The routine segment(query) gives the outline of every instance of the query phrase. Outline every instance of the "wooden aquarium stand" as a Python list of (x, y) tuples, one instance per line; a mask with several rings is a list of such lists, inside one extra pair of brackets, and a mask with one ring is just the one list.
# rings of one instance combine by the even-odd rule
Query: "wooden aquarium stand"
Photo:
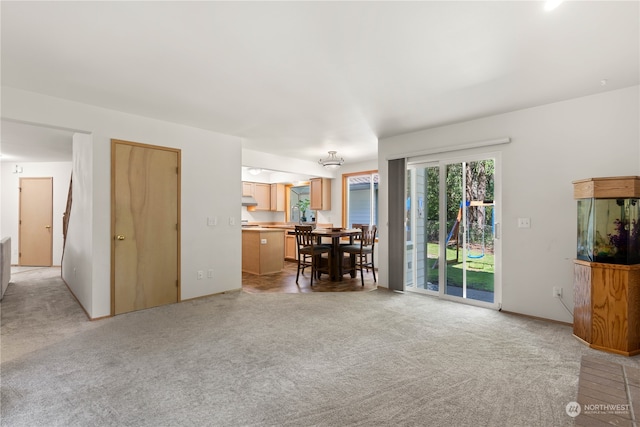
[[(592, 348), (627, 356), (640, 355), (640, 264), (615, 264), (574, 260), (574, 315), (573, 334)], [(573, 182), (575, 199), (595, 199), (640, 198), (640, 176), (625, 176), (621, 177), (591, 178)]]
[(573, 332), (575, 336), (587, 343), (593, 348), (627, 356), (632, 356), (640, 354), (640, 264), (632, 265), (622, 265), (590, 262), (579, 260), (574, 260), (574, 315)]

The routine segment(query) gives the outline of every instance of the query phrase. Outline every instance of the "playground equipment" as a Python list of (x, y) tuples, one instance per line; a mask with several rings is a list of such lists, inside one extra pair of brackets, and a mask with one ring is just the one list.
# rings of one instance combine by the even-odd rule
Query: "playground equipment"
[[(456, 244), (456, 260), (449, 260), (448, 263), (459, 263), (459, 251), (460, 247), (459, 234), (459, 228), (463, 215), (463, 208), (466, 203), (466, 208), (471, 207), (482, 207), (484, 213), (487, 206), (493, 206), (494, 204), (493, 200), (485, 200), (481, 201), (471, 201), (461, 202), (459, 210), (455, 221), (447, 237), (445, 248)], [(486, 245), (485, 226), (482, 227), (482, 244), (480, 253), (472, 254), (470, 244), (470, 228), (468, 222), (468, 216), (466, 216), (467, 220), (467, 223), (465, 227), (467, 247), (467, 258), (472, 259), (482, 259), (485, 255)], [(492, 209), (491, 219), (492, 231), (492, 236), (495, 227), (494, 218), (494, 212)], [(432, 268), (437, 268), (437, 262), (436, 262)], [(483, 218), (486, 216), (483, 213)]]

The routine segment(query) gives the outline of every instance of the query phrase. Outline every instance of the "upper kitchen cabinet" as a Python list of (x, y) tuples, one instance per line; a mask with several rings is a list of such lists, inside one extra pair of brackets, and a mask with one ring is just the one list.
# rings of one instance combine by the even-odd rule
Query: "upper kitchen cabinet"
[(285, 184), (270, 184), (270, 211), (285, 212)]
[(257, 206), (249, 206), (246, 210), (253, 211), (271, 211), (271, 185), (269, 184), (252, 182), (242, 182), (242, 196), (253, 196), (257, 203)]
[(254, 194), (254, 183), (252, 182), (244, 182), (243, 180), (242, 185), (242, 196), (253, 196)]
[(312, 178), (310, 181), (310, 210), (331, 210), (331, 179), (327, 178)]

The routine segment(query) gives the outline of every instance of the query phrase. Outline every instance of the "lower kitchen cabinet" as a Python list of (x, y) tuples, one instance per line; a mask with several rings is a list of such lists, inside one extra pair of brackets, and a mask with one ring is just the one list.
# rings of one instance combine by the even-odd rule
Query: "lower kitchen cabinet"
[(284, 229), (258, 228), (242, 229), (242, 271), (254, 274), (260, 275), (280, 272), (284, 267)]
[(295, 234), (289, 234), (288, 231), (285, 235), (285, 260), (291, 260), (295, 261), (298, 259), (297, 248), (296, 238)]

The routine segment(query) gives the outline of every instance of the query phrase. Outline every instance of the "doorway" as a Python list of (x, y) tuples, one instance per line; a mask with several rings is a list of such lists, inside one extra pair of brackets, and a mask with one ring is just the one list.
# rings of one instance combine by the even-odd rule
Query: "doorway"
[(52, 234), (53, 206), (53, 177), (44, 178), (20, 178), (19, 185), (19, 266), (52, 266), (53, 239)]
[(497, 179), (497, 157), (484, 156), (479, 158), (445, 159), (428, 162), (409, 162), (407, 167), (406, 210), (406, 239), (405, 290), (430, 294), (439, 297), (495, 307), (499, 306), (500, 299), (498, 213), (499, 183)]
[(180, 150), (123, 141), (112, 140), (112, 315), (173, 303), (179, 301), (179, 262)]

